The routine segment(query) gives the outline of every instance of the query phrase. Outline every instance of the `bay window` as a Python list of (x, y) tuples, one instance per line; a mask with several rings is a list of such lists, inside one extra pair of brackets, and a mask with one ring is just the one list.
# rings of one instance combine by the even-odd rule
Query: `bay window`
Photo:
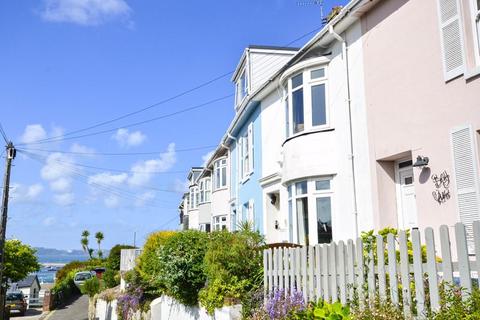
[(318, 67), (305, 70), (293, 76), (289, 79), (286, 87), (287, 91), (285, 95), (286, 111), (286, 129), (287, 137), (300, 133), (306, 130), (312, 130), (324, 128), (329, 126), (328, 117), (326, 78), (326, 67)]
[(329, 178), (317, 178), (297, 182), (288, 186), (288, 212), (290, 223), (290, 241), (303, 245), (310, 245), (320, 243), (330, 243), (332, 240), (332, 225), (331, 221), (332, 211), (332, 191), (331, 184), (332, 180)]
[(227, 162), (226, 158), (222, 158), (217, 160), (214, 162), (214, 190), (219, 189), (227, 186)]
[(476, 34), (477, 50), (477, 56), (480, 55), (480, 0), (471, 0), (473, 9), (472, 11), (474, 24), (474, 33)]

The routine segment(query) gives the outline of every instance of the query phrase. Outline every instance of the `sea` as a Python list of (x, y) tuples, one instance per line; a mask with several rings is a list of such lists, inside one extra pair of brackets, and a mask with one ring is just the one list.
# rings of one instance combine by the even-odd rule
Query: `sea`
[(38, 260), (42, 267), (39, 271), (35, 273), (38, 277), (41, 284), (45, 284), (54, 283), (55, 279), (56, 272), (60, 269), (66, 264), (72, 261), (82, 261), (86, 260), (85, 255), (67, 255), (69, 256), (61, 255), (37, 255)]

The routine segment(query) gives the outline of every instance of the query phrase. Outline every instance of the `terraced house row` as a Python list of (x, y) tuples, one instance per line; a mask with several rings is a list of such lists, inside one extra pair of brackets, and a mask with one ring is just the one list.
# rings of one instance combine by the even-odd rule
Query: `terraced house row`
[(236, 92), (234, 104), (235, 116), (215, 151), (204, 167), (193, 167), (188, 177), (191, 186), (180, 204), (181, 228), (206, 230), (235, 230), (242, 222), (249, 221), (265, 236), (268, 243), (288, 242), (306, 245), (356, 237), (361, 231), (389, 227), (404, 229), (432, 227), (461, 221), (469, 225), (480, 217), (479, 172), (480, 116), (480, 0), (353, 0), (302, 48), (250, 46), (244, 50), (232, 79)]

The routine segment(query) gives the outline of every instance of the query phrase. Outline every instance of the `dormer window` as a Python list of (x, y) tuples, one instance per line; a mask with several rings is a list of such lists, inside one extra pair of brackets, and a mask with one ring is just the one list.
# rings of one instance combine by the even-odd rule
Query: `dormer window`
[(241, 74), (236, 83), (236, 104), (237, 106), (241, 104), (243, 100), (248, 93), (248, 88), (246, 71), (245, 67)]

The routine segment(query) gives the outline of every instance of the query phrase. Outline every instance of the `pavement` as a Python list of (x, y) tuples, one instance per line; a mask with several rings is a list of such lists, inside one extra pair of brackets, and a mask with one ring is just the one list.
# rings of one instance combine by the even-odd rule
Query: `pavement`
[(44, 320), (88, 320), (88, 304), (89, 306), (88, 296), (84, 295), (71, 301), (69, 304), (59, 308), (49, 313), (46, 317), (42, 318)]
[(71, 301), (66, 305), (50, 312), (42, 313), (42, 309), (29, 309), (25, 316), (21, 317), (17, 315), (11, 315), (11, 320), (88, 320), (88, 304), (89, 304), (87, 296), (79, 296)]

